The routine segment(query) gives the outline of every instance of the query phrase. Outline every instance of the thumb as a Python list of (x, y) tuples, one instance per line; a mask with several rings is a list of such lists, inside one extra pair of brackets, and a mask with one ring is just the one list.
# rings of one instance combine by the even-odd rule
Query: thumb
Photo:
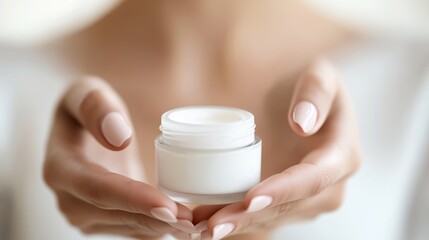
[(104, 81), (97, 77), (91, 76), (86, 76), (73, 84), (66, 93), (62, 101), (63, 107), (82, 127), (90, 132), (100, 144), (111, 150), (121, 150), (128, 146), (133, 135), (131, 125), (128, 119), (127, 111), (125, 105), (117, 93)]
[(327, 59), (320, 59), (313, 64), (310, 68), (299, 80), (296, 85), (289, 111), (289, 123), (294, 131), (301, 136), (308, 136), (317, 132), (322, 126), (329, 115), (333, 103), (337, 94), (339, 86), (339, 82), (337, 73), (333, 65)]

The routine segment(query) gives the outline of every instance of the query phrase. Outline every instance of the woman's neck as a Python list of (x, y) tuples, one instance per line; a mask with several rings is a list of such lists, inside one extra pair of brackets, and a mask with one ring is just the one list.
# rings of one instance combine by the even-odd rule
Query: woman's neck
[[(78, 53), (75, 64), (84, 71), (105, 76), (129, 74), (133, 76), (140, 76), (141, 71), (157, 71), (168, 74), (162, 78), (184, 83), (187, 87), (203, 83), (206, 79), (210, 89), (241, 84), (237, 79), (245, 80), (249, 78), (248, 74), (279, 75), (296, 72), (316, 56), (323, 53), (342, 42), (347, 36), (346, 32), (339, 26), (317, 14), (297, 1), (286, 1), (270, 0), (262, 2), (254, 0), (222, 1), (205, 1), (190, 0), (186, 1), (126, 1), (96, 24), (77, 35), (71, 42), (72, 52)], [(142, 79), (130, 77), (129, 81)], [(274, 76), (266, 79), (274, 79), (280, 76)]]

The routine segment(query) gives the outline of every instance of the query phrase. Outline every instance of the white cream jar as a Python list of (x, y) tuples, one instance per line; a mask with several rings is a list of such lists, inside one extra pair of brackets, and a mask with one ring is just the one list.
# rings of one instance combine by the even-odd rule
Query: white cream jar
[(255, 126), (253, 114), (240, 109), (224, 107), (198, 106), (174, 109), (163, 114), (161, 118), (161, 124), (160, 129), (162, 134), (155, 140), (158, 188), (177, 202), (207, 204), (224, 204), (242, 200), (248, 190), (260, 182), (261, 166), (261, 140), (255, 136)]

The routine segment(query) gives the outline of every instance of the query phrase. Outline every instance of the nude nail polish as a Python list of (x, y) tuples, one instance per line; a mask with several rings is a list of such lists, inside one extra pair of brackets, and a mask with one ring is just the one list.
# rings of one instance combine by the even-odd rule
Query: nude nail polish
[(171, 223), (173, 223), (177, 222), (177, 218), (175, 216), (168, 208), (163, 207), (159, 207), (157, 208), (152, 208), (150, 211), (151, 215), (160, 220), (163, 221)]
[(213, 240), (219, 240), (225, 237), (232, 232), (235, 226), (231, 223), (223, 223), (225, 224), (220, 224), (215, 226), (213, 230)]
[(297, 104), (294, 110), (293, 115), (293, 121), (298, 124), (304, 133), (308, 133), (312, 131), (314, 128), (316, 123), (317, 117), (317, 110), (315, 106), (311, 103), (307, 101), (302, 101)]
[(259, 211), (266, 208), (267, 207), (271, 204), (273, 200), (272, 197), (268, 196), (257, 196), (252, 199), (246, 211), (249, 213)]
[(116, 147), (120, 147), (126, 140), (130, 138), (132, 133), (131, 129), (128, 124), (120, 113), (116, 112), (112, 112), (112, 113), (107, 114), (104, 118), (101, 125), (102, 132), (106, 140), (111, 144)]

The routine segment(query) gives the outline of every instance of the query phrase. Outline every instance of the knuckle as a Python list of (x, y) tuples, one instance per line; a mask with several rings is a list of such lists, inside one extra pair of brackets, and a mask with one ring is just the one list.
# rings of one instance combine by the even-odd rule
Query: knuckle
[(72, 184), (74, 185), (74, 189), (76, 189), (81, 192), (88, 202), (96, 207), (105, 209), (107, 208), (106, 204), (103, 203), (104, 199), (101, 189), (97, 187), (94, 183), (89, 180), (85, 178), (79, 178)]
[(256, 216), (257, 215), (252, 214), (250, 215), (249, 215), (245, 217), (241, 220), (240, 229), (242, 229), (243, 230), (248, 228), (252, 226), (256, 223), (258, 222), (258, 220)]
[(107, 216), (106, 217), (113, 220), (118, 222), (121, 226), (122, 225), (130, 227), (132, 226), (133, 220), (128, 214), (123, 212), (119, 210), (109, 210), (105, 212)]
[(141, 215), (137, 215), (136, 217), (135, 215), (135, 221), (137, 226), (141, 229), (145, 231), (153, 231), (152, 226), (149, 225), (151, 224), (148, 224), (145, 218)]
[(333, 174), (328, 170), (321, 170), (321, 173), (316, 175), (312, 185), (310, 194), (313, 196), (318, 194), (328, 187), (333, 181)]
[(264, 222), (260, 222), (254, 227), (251, 228), (255, 230), (256, 231), (271, 231), (278, 227), (281, 223), (280, 223), (276, 221), (262, 221)]
[[(279, 195), (279, 201), (282, 202), (287, 202), (290, 196), (293, 191), (293, 186), (290, 184), (285, 184), (282, 189), (281, 192), (283, 194)], [(273, 176), (270, 178), (274, 181), (279, 180), (277, 181), (281, 181), (281, 178), (287, 179), (293, 176), (293, 174), (289, 172), (289, 170), (288, 169), (278, 174)]]
[(100, 192), (99, 189), (98, 189), (94, 187), (88, 187), (87, 194), (88, 192), (88, 198), (91, 204), (92, 204), (100, 208), (105, 208), (108, 207), (104, 204), (102, 202), (103, 197), (102, 197)]
[(280, 216), (284, 215), (288, 213), (293, 209), (297, 207), (298, 201), (290, 201), (292, 202), (283, 203), (279, 205), (275, 208), (275, 216)]
[(157, 232), (155, 227), (150, 224), (146, 217), (144, 215), (138, 214), (134, 214), (135, 218), (134, 221), (136, 225), (139, 229), (144, 231), (147, 232)]
[(128, 179), (125, 185), (128, 186), (125, 193), (124, 198), (128, 208), (134, 212), (139, 212), (134, 200), (135, 193), (142, 190), (141, 189), (140, 183), (139, 183), (132, 179)]

